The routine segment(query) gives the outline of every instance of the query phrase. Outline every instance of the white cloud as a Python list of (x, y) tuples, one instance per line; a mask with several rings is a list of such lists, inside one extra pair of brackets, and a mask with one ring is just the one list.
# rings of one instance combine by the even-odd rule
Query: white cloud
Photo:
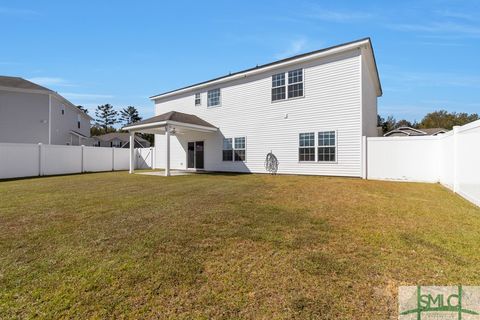
[(72, 84), (68, 81), (62, 78), (58, 77), (33, 77), (33, 78), (26, 79), (30, 81), (43, 86), (57, 86), (68, 87), (75, 86)]
[(448, 18), (461, 19), (463, 20), (476, 21), (477, 18), (474, 15), (461, 12), (459, 12), (448, 10), (438, 10), (434, 12), (440, 16)]
[(97, 94), (83, 93), (79, 93), (63, 92), (65, 93), (61, 93), (61, 95), (68, 99), (75, 99), (88, 100), (107, 99), (111, 99), (115, 97), (113, 95), (105, 94)]
[(25, 9), (21, 9), (6, 7), (0, 7), (0, 14), (2, 15), (21, 16), (32, 16), (39, 15), (39, 12), (33, 10)]
[(329, 22), (344, 23), (351, 23), (360, 21), (369, 20), (375, 16), (371, 13), (356, 11), (338, 11), (326, 10), (316, 7), (318, 8), (313, 8), (312, 12), (311, 12), (306, 15), (310, 18), (316, 19)]
[(281, 59), (296, 55), (303, 51), (306, 47), (308, 41), (304, 38), (300, 38), (290, 42), (287, 49), (274, 55), (275, 60), (276, 59)]
[(450, 22), (433, 22), (426, 24), (392, 24), (387, 26), (390, 28), (398, 31), (415, 32), (438, 33), (443, 33), (443, 35), (456, 34), (460, 34), (465, 36), (476, 37), (480, 37), (480, 28), (478, 27), (465, 24)]

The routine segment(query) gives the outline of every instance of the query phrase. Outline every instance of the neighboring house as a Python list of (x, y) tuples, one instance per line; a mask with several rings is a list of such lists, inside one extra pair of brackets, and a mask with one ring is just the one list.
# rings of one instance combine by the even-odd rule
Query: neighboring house
[(384, 134), (385, 137), (406, 136), (434, 136), (448, 132), (448, 130), (441, 128), (416, 129), (415, 128), (407, 127), (399, 127)]
[[(129, 133), (113, 132), (115, 133), (110, 133), (102, 135), (96, 136), (92, 136), (92, 142), (94, 146), (103, 147), (127, 148), (129, 148)], [(150, 142), (144, 139), (140, 135), (135, 135), (135, 148), (145, 148), (150, 147)]]
[(362, 136), (377, 136), (377, 97), (383, 95), (370, 39), (367, 38), (281, 60), (153, 96), (156, 116), (125, 127), (129, 132), (140, 132), (155, 133), (156, 168), (241, 172), (266, 172), (264, 165), (267, 154), (272, 152), (278, 160), (278, 173), (347, 176), (361, 177), (365, 175), (365, 154)]
[(92, 118), (56, 92), (21, 78), (15, 77), (0, 76), (0, 142), (17, 143), (38, 143), (62, 145), (82, 145), (90, 136), (90, 122)]

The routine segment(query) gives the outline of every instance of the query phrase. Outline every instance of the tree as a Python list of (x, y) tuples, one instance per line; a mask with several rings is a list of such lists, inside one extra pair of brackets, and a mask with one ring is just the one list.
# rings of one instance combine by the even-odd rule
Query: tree
[(444, 128), (450, 130), (455, 126), (460, 126), (479, 119), (479, 115), (475, 113), (471, 114), (465, 113), (449, 112), (445, 110), (439, 110), (427, 114), (421, 121), (419, 125), (420, 128)]
[(403, 119), (398, 121), (395, 124), (395, 128), (404, 127), (413, 127), (412, 123), (410, 121)]
[(396, 119), (392, 116), (388, 116), (383, 122), (381, 126), (382, 126), (382, 130), (384, 134), (396, 128), (396, 123), (397, 125)]
[(96, 120), (96, 125), (102, 128), (105, 134), (106, 133), (111, 132), (112, 126), (117, 123), (118, 123), (118, 118), (117, 120), (118, 112), (112, 108), (114, 107), (110, 104), (106, 104), (104, 105), (97, 106), (97, 108), (95, 112)]
[(79, 105), (76, 107), (85, 113), (88, 114), (89, 112), (86, 108), (80, 105)]
[(139, 121), (143, 119), (139, 116), (138, 110), (133, 106), (128, 106), (128, 107), (121, 110), (120, 113), (120, 119), (123, 124), (128, 125)]

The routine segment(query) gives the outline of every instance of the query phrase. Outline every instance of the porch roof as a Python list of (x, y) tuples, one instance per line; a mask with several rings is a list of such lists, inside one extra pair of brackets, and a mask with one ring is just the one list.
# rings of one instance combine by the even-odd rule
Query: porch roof
[(183, 113), (175, 111), (172, 111), (156, 116), (140, 121), (133, 123), (122, 128), (125, 130), (132, 131), (136, 131), (152, 129), (164, 127), (168, 125), (181, 126), (202, 131), (217, 131), (218, 128), (204, 120), (195, 115)]

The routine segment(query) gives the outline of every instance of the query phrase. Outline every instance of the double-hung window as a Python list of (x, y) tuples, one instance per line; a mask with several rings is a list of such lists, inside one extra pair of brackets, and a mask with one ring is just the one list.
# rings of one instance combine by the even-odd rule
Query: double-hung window
[(222, 161), (246, 161), (246, 137), (236, 137), (234, 138), (224, 138), (223, 142)]
[(238, 137), (234, 139), (235, 158), (233, 159), (236, 161), (245, 161), (246, 157), (246, 148), (245, 137)]
[(325, 131), (323, 132), (318, 132), (318, 162), (336, 162), (336, 138), (335, 131)]
[(303, 70), (301, 69), (295, 69), (297, 70), (289, 71), (288, 74), (288, 98), (302, 97), (303, 95)]
[(208, 107), (212, 107), (219, 106), (220, 104), (220, 94), (221, 96), (220, 90), (218, 87), (217, 89), (213, 89), (208, 91), (207, 94), (207, 105)]
[(272, 76), (272, 102), (282, 100), (294, 98), (299, 97), (303, 97), (304, 93), (303, 78), (303, 69), (300, 68), (286, 72), (276, 74)]
[(300, 133), (299, 136), (299, 161), (315, 161), (315, 134), (314, 132), (310, 132), (308, 133)]
[(225, 138), (223, 141), (223, 161), (233, 161), (233, 151), (232, 138)]
[(200, 93), (196, 93), (195, 96), (195, 106), (197, 106), (201, 105), (201, 97)]
[(285, 77), (285, 73), (280, 73), (272, 76), (272, 101), (283, 100), (284, 100), (286, 96)]

